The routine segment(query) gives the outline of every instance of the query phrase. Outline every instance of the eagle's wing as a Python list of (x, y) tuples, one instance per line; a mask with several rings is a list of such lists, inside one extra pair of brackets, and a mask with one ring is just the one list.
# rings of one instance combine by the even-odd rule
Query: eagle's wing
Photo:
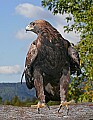
[(37, 47), (34, 41), (31, 45), (26, 57), (25, 66), (25, 67), (29, 67), (33, 65), (32, 64), (35, 60), (37, 56), (38, 52), (38, 51)]
[(77, 70), (77, 75), (80, 75), (81, 73), (80, 64), (80, 60), (78, 52), (73, 48), (75, 47), (69, 46), (68, 49), (68, 54), (70, 58), (70, 69), (72, 74), (76, 72)]
[(36, 45), (35, 42), (35, 40), (31, 45), (27, 54), (25, 63), (25, 67), (24, 71), (22, 75), (21, 82), (22, 84), (22, 80), (25, 73), (25, 77), (26, 83), (28, 88), (30, 89), (34, 87), (34, 83), (32, 73), (33, 75), (33, 64), (38, 54), (38, 50)]
[(73, 61), (79, 65), (80, 64), (80, 60), (78, 52), (73, 48), (75, 47), (70, 46), (68, 49), (68, 54), (73, 60)]

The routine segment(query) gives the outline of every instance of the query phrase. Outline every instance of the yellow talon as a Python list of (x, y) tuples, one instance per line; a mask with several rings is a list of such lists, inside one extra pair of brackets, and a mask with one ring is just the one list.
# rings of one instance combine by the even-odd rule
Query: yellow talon
[(36, 105), (31, 105), (32, 108), (37, 108), (38, 104)]
[(40, 112), (40, 108), (47, 107), (48, 107), (49, 111), (50, 110), (49, 106), (45, 103), (38, 102), (38, 104), (36, 105), (31, 105), (31, 107), (36, 108), (37, 108), (38, 112), (39, 114)]
[(62, 100), (61, 104), (63, 106), (67, 106), (73, 103), (76, 103), (74, 102), (76, 101), (72, 100), (68, 102), (66, 101), (63, 102)]
[(72, 100), (68, 102), (66, 101), (62, 101), (59, 107), (58, 112), (59, 112), (62, 107), (65, 106), (66, 106), (67, 110), (67, 114), (68, 116), (69, 109), (68, 105), (73, 104), (71, 103), (76, 103), (74, 102), (76, 101)]
[(45, 103), (39, 103), (36, 105), (31, 105), (31, 107), (36, 108), (42, 108), (46, 106)]
[(46, 106), (45, 103), (38, 103), (37, 106), (38, 108), (42, 108)]

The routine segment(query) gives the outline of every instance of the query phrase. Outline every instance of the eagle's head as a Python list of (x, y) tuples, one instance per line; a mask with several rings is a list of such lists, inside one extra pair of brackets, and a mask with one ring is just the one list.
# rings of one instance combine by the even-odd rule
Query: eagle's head
[(51, 24), (48, 22), (44, 20), (35, 20), (35, 21), (30, 23), (26, 28), (26, 31), (32, 31), (37, 34), (42, 33), (42, 32), (45, 28), (49, 28), (52, 27), (53, 28)]

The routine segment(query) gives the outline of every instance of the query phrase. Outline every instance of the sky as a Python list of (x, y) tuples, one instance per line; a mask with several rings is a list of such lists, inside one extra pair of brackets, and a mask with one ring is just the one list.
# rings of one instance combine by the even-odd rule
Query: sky
[[(67, 25), (65, 18), (67, 15), (68, 14), (62, 15), (59, 14), (54, 16), (51, 12), (41, 6), (41, 0), (1, 0), (0, 3), (0, 83), (10, 83), (15, 82), (13, 83), (20, 82), (21, 75), (23, 71), (24, 68), (25, 58), (30, 45), (37, 37), (34, 33), (30, 32), (26, 33), (25, 31), (25, 27), (31, 22), (35, 20), (42, 19), (46, 20), (52, 24), (62, 35), (65, 39), (67, 39), (71, 42), (75, 44), (77, 44), (78, 43), (80, 39), (80, 35), (74, 32), (70, 32), (69, 34), (65, 33), (64, 34), (64, 30), (63, 26), (66, 25)], [(72, 23), (71, 21), (70, 25)]]

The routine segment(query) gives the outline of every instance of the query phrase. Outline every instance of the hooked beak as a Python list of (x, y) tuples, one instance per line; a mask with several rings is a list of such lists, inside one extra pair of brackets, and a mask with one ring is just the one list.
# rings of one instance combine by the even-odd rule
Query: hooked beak
[(27, 31), (25, 32), (33, 30), (33, 28), (29, 25), (25, 27), (27, 28), (25, 30)]

